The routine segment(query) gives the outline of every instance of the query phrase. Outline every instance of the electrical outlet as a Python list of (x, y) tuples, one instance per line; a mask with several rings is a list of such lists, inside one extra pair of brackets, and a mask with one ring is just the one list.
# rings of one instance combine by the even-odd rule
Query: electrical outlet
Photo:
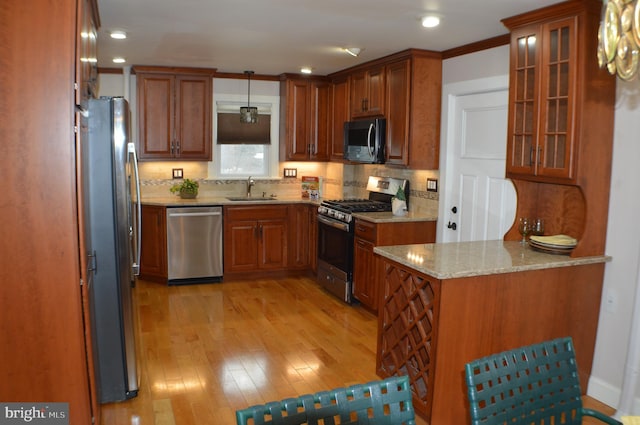
[(172, 175), (173, 179), (182, 179), (183, 177), (183, 169), (181, 168), (173, 168), (172, 171)]
[(427, 191), (432, 192), (437, 192), (438, 190), (437, 185), (438, 187), (438, 180), (436, 179), (427, 178)]
[(284, 172), (283, 173), (285, 178), (293, 178), (297, 177), (297, 168), (284, 168)]

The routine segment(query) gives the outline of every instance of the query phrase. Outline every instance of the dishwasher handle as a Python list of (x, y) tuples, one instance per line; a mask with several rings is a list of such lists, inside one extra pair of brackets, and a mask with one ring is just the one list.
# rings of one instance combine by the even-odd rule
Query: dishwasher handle
[(170, 217), (184, 217), (205, 216), (220, 216), (223, 214), (220, 212), (195, 212), (175, 213), (171, 213), (171, 212), (167, 215)]

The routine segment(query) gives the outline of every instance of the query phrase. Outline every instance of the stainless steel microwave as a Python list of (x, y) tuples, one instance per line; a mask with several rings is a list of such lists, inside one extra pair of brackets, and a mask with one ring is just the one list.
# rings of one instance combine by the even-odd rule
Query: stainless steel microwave
[(344, 127), (344, 157), (347, 161), (362, 163), (374, 163), (381, 164), (385, 162), (386, 119), (366, 119), (361, 120), (345, 122)]

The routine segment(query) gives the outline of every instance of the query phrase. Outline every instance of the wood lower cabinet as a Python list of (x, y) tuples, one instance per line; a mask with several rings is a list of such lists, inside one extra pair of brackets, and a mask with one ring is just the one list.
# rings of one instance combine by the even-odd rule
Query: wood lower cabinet
[(261, 270), (286, 270), (288, 266), (288, 208), (285, 204), (277, 206), (224, 206), (224, 266), (225, 274), (237, 272), (253, 272)]
[(147, 205), (142, 205), (141, 214), (141, 239), (140, 278), (148, 280), (166, 282), (168, 278), (167, 245), (166, 210), (164, 206)]
[(290, 270), (303, 270), (310, 269), (315, 272), (317, 265), (317, 206), (306, 204), (291, 204), (288, 208), (288, 216), (289, 226), (288, 230), (289, 246), (289, 253), (288, 257)]
[(213, 74), (215, 70), (191, 68), (172, 68), (139, 66), (133, 68), (137, 79), (138, 129), (139, 127), (138, 150), (140, 160), (199, 160), (212, 161), (212, 130), (211, 119)]
[(356, 299), (373, 311), (377, 311), (378, 305), (377, 301), (379, 278), (378, 280), (379, 273), (374, 255), (374, 243), (360, 237), (355, 237), (354, 242), (354, 259), (353, 282), (353, 294)]
[(468, 404), (464, 377), (464, 364), (470, 361), (490, 354), (563, 336), (572, 336), (575, 345), (579, 375), (585, 391), (591, 373), (604, 271), (604, 263), (462, 278), (438, 279), (387, 259), (383, 260), (381, 304), (378, 319), (377, 373), (382, 377), (397, 375), (408, 375), (411, 383), (414, 409), (431, 424), (464, 424), (469, 422)]
[(396, 222), (376, 223), (361, 219), (356, 219), (355, 228), (354, 251), (353, 292), (355, 298), (372, 311), (377, 311), (379, 302), (379, 289), (382, 283), (380, 279), (382, 264), (374, 254), (374, 247), (384, 245), (399, 245), (419, 243), (434, 243), (436, 236), (436, 221), (404, 222)]
[[(262, 205), (224, 206), (224, 275), (236, 273), (252, 273), (270, 271), (300, 271), (317, 269), (317, 206), (308, 204), (298, 203), (285, 205)], [(142, 232), (140, 278), (166, 283), (168, 278), (167, 241), (166, 207), (154, 205), (142, 205)]]
[(317, 273), (318, 263), (318, 228), (317, 209), (317, 205), (308, 205), (309, 223), (309, 247), (310, 263), (309, 265), (311, 270), (314, 274)]

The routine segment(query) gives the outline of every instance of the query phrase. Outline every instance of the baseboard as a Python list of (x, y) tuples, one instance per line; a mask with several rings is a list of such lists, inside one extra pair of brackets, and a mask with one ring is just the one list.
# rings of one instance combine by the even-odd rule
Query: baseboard
[[(587, 395), (609, 406), (618, 409), (621, 395), (621, 389), (614, 386), (607, 382), (592, 376), (589, 381), (587, 392)], [(630, 412), (616, 412), (616, 416), (634, 414), (636, 415), (640, 413), (640, 399), (636, 396), (633, 401), (633, 405)]]
[(591, 376), (588, 384), (587, 395), (611, 407), (616, 408), (618, 405), (620, 399), (621, 389), (612, 385), (609, 383), (593, 376)]

